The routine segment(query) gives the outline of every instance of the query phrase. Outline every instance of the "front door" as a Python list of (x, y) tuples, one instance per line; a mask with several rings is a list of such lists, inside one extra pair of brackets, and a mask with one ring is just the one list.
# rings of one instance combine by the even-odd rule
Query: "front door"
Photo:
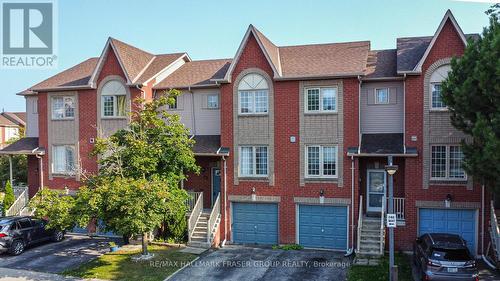
[(382, 210), (383, 199), (385, 195), (386, 185), (386, 175), (385, 170), (380, 170), (368, 170), (367, 173), (367, 212), (381, 212)]
[(217, 197), (220, 192), (220, 186), (221, 182), (220, 173), (220, 169), (218, 168), (212, 168), (212, 194), (211, 198), (212, 206), (217, 198)]

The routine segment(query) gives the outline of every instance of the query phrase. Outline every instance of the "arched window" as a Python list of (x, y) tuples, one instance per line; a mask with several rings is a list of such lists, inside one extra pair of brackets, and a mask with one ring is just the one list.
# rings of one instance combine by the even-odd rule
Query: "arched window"
[(112, 80), (105, 83), (101, 91), (101, 111), (102, 117), (122, 117), (126, 116), (126, 94), (127, 94), (125, 86), (123, 83), (117, 80)]
[(269, 87), (267, 82), (265, 78), (261, 75), (254, 73), (244, 76), (241, 80), (238, 85), (239, 109), (239, 114), (266, 114), (268, 111), (268, 101)]
[(442, 82), (447, 78), (448, 74), (452, 67), (448, 64), (439, 67), (431, 74), (430, 81), (430, 103), (431, 109), (437, 109), (439, 110), (446, 109), (446, 106), (442, 100), (441, 93), (441, 88)]

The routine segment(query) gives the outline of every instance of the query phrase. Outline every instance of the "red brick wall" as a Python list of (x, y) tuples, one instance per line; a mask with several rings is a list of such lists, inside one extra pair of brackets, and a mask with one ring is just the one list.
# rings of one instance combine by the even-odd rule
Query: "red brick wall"
[[(323, 189), (327, 198), (351, 198), (350, 159), (343, 157), (344, 165), (344, 187), (339, 187), (335, 184), (307, 184), (301, 188), (299, 178), (300, 165), (299, 157), (300, 153), (299, 132), (299, 97), (300, 93), (298, 81), (274, 81), (274, 105), (275, 147), (274, 158), (275, 186), (269, 186), (268, 182), (240, 181), (237, 187), (233, 186), (233, 160), (231, 155), (227, 161), (227, 176), (228, 194), (239, 195), (250, 195), (253, 187), (255, 187), (257, 196), (266, 195), (281, 196), (279, 207), (279, 243), (296, 243), (295, 206), (294, 197), (319, 197), (320, 190)], [(339, 155), (345, 155), (348, 146), (358, 146), (358, 80), (354, 79), (344, 79), (344, 109), (345, 113), (344, 122), (344, 152), (339, 151)], [(248, 68), (258, 68), (268, 73), (270, 77), (274, 76), (272, 70), (254, 37), (250, 36), (231, 77), (233, 82), (240, 72)], [(222, 146), (230, 147), (231, 152), (236, 149), (233, 145), (233, 84), (222, 85), (221, 114), (221, 132)], [(297, 136), (297, 142), (291, 144), (289, 136)], [(230, 210), (228, 201), (227, 206), (227, 213), (229, 218)], [(221, 228), (223, 236), (224, 230), (224, 224)], [(228, 217), (228, 227), (230, 222)]]
[[(464, 46), (458, 34), (449, 19), (443, 28), (422, 67), (422, 74), (417, 76), (408, 76), (406, 83), (406, 102), (405, 106), (406, 116), (406, 145), (412, 147), (417, 147), (419, 156), (415, 158), (407, 158), (405, 162), (406, 168), (404, 172), (405, 180), (406, 208), (406, 227), (401, 227), (396, 229), (396, 249), (405, 250), (411, 250), (411, 246), (418, 233), (418, 210), (415, 205), (415, 200), (438, 201), (444, 201), (448, 193), (451, 194), (454, 201), (481, 202), (481, 188), (476, 184), (472, 190), (467, 190), (465, 186), (436, 186), (431, 184), (428, 189), (423, 189), (422, 175), (423, 165), (423, 114), (424, 76), (429, 66), (440, 59), (450, 57), (461, 56), (464, 50)], [(478, 237), (477, 249), (480, 251), (481, 247), (480, 225), (478, 225)], [(417, 136), (417, 142), (411, 141), (411, 136)], [(481, 212), (479, 209), (479, 217), (478, 224), (481, 222)], [(487, 226), (489, 215), (485, 216)], [(486, 199), (486, 204), (488, 202), (489, 194)]]
[(34, 196), (38, 190), (40, 185), (39, 162), (35, 155), (30, 155), (27, 157), (28, 173), (27, 182), (29, 193), (30, 198)]

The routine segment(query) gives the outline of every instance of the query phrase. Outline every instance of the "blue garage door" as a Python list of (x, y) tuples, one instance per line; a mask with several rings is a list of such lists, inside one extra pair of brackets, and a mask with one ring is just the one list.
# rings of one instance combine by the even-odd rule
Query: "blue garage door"
[(278, 209), (277, 204), (243, 203), (233, 203), (233, 222), (232, 226), (233, 242), (247, 244), (278, 244)]
[(306, 205), (299, 205), (299, 244), (305, 247), (334, 249), (345, 250), (347, 246), (347, 207), (328, 206)]
[(470, 251), (474, 255), (476, 246), (475, 244), (476, 238), (476, 211), (474, 210), (436, 209), (420, 209), (419, 214), (419, 235), (427, 233), (448, 233), (460, 235), (466, 241)]

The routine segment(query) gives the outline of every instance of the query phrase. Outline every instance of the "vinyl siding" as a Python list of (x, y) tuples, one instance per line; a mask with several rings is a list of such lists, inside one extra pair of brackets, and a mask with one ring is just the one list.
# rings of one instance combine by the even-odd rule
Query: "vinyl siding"
[(25, 133), (27, 137), (38, 137), (39, 135), (38, 122), (38, 111), (37, 109), (38, 97), (34, 96), (26, 96), (26, 131)]
[[(367, 134), (384, 133), (403, 133), (404, 109), (403, 82), (366, 82), (362, 84), (360, 102), (361, 128), (361, 133)], [(389, 88), (389, 104), (375, 104), (375, 89), (379, 88)]]

